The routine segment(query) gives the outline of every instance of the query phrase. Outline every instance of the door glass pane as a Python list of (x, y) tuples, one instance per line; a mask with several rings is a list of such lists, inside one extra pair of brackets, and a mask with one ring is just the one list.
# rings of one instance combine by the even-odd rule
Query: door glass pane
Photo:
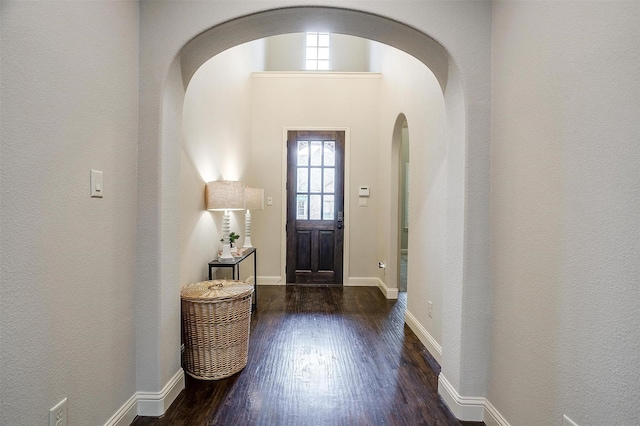
[(324, 195), (323, 198), (323, 219), (326, 220), (334, 220), (334, 195)]
[(324, 168), (324, 182), (323, 186), (324, 190), (323, 192), (326, 193), (334, 193), (335, 183), (334, 184), (335, 169), (333, 168)]
[(322, 169), (320, 168), (311, 168), (310, 173), (310, 192), (314, 193), (318, 193), (322, 192), (322, 178), (321, 173)]
[(321, 196), (319, 195), (311, 195), (310, 198), (310, 205), (309, 209), (310, 215), (310, 220), (320, 220), (321, 218)]
[(325, 141), (324, 144), (324, 165), (327, 166), (335, 166), (335, 141)]
[(308, 180), (309, 178), (308, 173), (309, 169), (305, 167), (298, 167), (297, 170), (297, 192), (309, 192), (308, 189)]
[(296, 219), (299, 220), (307, 220), (308, 216), (307, 211), (308, 213), (308, 196), (306, 195), (302, 195), (298, 194), (297, 197), (297, 202)]
[(311, 141), (311, 165), (314, 166), (321, 166), (322, 164), (322, 142), (320, 141)]
[(297, 165), (300, 166), (308, 165), (309, 158), (309, 154), (308, 141), (298, 141), (298, 154)]

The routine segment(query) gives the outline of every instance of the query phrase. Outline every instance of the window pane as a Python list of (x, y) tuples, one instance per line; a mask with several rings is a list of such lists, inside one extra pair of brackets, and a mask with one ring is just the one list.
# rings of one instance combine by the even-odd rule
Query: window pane
[(319, 33), (318, 38), (318, 45), (321, 46), (329, 46), (330, 44), (330, 34), (328, 33)]
[(320, 220), (321, 218), (321, 196), (319, 195), (311, 195), (310, 198), (310, 205), (309, 209), (310, 215), (310, 220)]
[(311, 165), (314, 166), (321, 166), (322, 164), (322, 142), (320, 141), (311, 141)]
[(334, 196), (332, 195), (324, 195), (323, 198), (323, 220), (334, 220)]
[(313, 168), (311, 169), (310, 178), (310, 191), (308, 192), (315, 193), (321, 193), (322, 191), (322, 177), (321, 173), (322, 169), (320, 168)]
[(307, 211), (308, 213), (308, 196), (306, 195), (302, 195), (298, 194), (297, 197), (297, 206), (296, 219), (299, 220), (307, 220), (308, 216)]
[(297, 192), (302, 192), (304, 193), (309, 192), (308, 187), (309, 180), (308, 171), (309, 169), (305, 167), (300, 167), (298, 168), (297, 169)]
[(324, 144), (324, 165), (327, 166), (334, 166), (335, 164), (335, 141), (325, 141)]
[(305, 69), (308, 70), (317, 70), (317, 61), (315, 60), (307, 60)]
[(310, 32), (312, 33), (306, 33), (306, 45), (309, 46), (317, 46), (318, 44), (318, 33), (314, 32)]
[[(312, 58), (314, 59), (317, 58), (317, 59), (324, 60), (328, 60), (330, 59), (329, 52), (329, 48), (318, 48), (317, 53), (317, 57)], [(311, 57), (307, 56), (308, 59), (312, 59)]]
[(325, 168), (324, 171), (324, 183), (323, 185), (324, 189), (323, 193), (333, 193), (335, 192), (334, 188), (335, 186), (334, 182), (335, 170), (334, 168)]
[(319, 60), (317, 63), (317, 69), (320, 70), (325, 71), (330, 69), (329, 66), (329, 61), (327, 61)]
[(300, 166), (308, 165), (309, 158), (308, 141), (298, 141), (298, 156), (297, 165)]
[[(318, 59), (318, 52), (317, 48), (313, 47), (307, 47), (306, 52), (306, 59), (309, 60), (313, 60)], [(329, 59), (327, 58), (322, 58), (325, 59)]]

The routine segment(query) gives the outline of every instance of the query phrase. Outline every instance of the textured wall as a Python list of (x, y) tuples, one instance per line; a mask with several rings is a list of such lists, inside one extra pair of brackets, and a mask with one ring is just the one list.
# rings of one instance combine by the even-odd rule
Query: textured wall
[[(401, 113), (407, 118), (411, 164), (410, 171), (410, 225), (408, 243), (407, 309), (441, 346), (442, 340), (442, 294), (444, 274), (446, 203), (446, 190), (447, 145), (444, 97), (440, 87), (432, 72), (420, 62), (403, 52), (378, 43), (373, 43), (373, 67), (381, 71), (383, 76), (379, 106), (380, 112), (379, 126), (381, 150), (379, 168), (381, 191), (381, 217), (379, 231), (379, 258), (390, 265), (398, 250), (390, 251), (390, 238), (397, 234), (391, 233), (391, 228), (397, 225), (387, 212), (398, 207), (393, 195), (391, 173), (397, 173), (392, 162), (399, 161), (391, 155), (393, 130), (396, 119)], [(427, 313), (427, 301), (432, 301), (434, 309), (431, 318)], [(393, 274), (394, 270), (388, 269), (387, 274)]]
[[(259, 182), (252, 181), (250, 175), (251, 145), (251, 73), (254, 69), (254, 51), (263, 47), (262, 43), (255, 42), (245, 44), (228, 50), (216, 56), (204, 64), (193, 77), (186, 91), (183, 111), (182, 134), (181, 200), (181, 244), (180, 248), (181, 266), (180, 282), (184, 284), (208, 278), (207, 263), (216, 257), (216, 253), (221, 247), (222, 220), (223, 212), (206, 212), (204, 202), (204, 188), (206, 182), (221, 179), (242, 181), (251, 186), (258, 186)], [(244, 211), (231, 212), (231, 230), (241, 235), (240, 244), (244, 238)]]
[[(135, 392), (135, 341), (134, 300), (135, 268), (138, 69), (138, 6), (136, 2), (2, 2), (1, 16), (1, 157), (0, 216), (1, 228), (0, 343), (0, 425), (48, 425), (49, 409), (67, 396), (70, 425), (104, 424)], [(104, 171), (104, 199), (89, 198), (89, 177), (91, 168)]]
[(563, 413), (581, 425), (628, 425), (640, 423), (640, 303), (640, 24), (640, 2), (495, 2), (493, 10), (493, 88), (492, 105), (491, 196), (493, 331), (489, 400), (514, 425), (560, 424)]

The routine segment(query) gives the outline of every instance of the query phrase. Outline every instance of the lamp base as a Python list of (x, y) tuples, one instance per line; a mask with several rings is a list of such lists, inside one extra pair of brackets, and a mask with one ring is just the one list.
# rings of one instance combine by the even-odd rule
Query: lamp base
[(234, 257), (231, 252), (230, 248), (230, 244), (223, 244), (223, 248), (222, 253), (219, 257), (218, 261), (233, 261)]
[(245, 236), (244, 242), (243, 244), (243, 248), (252, 248), (253, 246), (252, 247), (251, 237), (249, 236)]

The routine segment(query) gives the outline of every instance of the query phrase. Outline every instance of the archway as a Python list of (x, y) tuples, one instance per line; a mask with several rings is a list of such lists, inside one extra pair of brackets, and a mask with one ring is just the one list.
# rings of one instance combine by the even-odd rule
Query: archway
[[(139, 331), (138, 372), (138, 388), (158, 390), (179, 366), (179, 354), (173, 350), (179, 346), (179, 305), (175, 294), (179, 285), (178, 238), (179, 226), (172, 221), (180, 191), (174, 180), (179, 173), (180, 107), (185, 85), (199, 66), (207, 59), (228, 48), (244, 42), (273, 35), (302, 31), (310, 27), (320, 27), (328, 31), (358, 36), (391, 45), (412, 55), (431, 69), (440, 84), (446, 101), (449, 153), (449, 166), (447, 170), (447, 186), (449, 190), (445, 269), (449, 285), (443, 300), (443, 310), (447, 312), (443, 320), (443, 353), (442, 373), (447, 375), (454, 394), (484, 395), (484, 373), (470, 376), (464, 373), (478, 364), (484, 371), (484, 346), (471, 336), (484, 329), (482, 298), (466, 303), (463, 287), (472, 268), (467, 268), (466, 260), (473, 257), (476, 249), (466, 250), (470, 232), (465, 226), (471, 218), (475, 229), (482, 228), (485, 213), (481, 207), (477, 217), (464, 210), (470, 176), (465, 173), (467, 138), (466, 128), (467, 116), (461, 81), (456, 67), (446, 50), (427, 35), (402, 23), (367, 12), (321, 7), (292, 7), (261, 12), (231, 20), (216, 26), (195, 37), (182, 48), (170, 67), (164, 81), (146, 83), (159, 93), (156, 104), (152, 94), (141, 100), (141, 161), (139, 218), (153, 220), (139, 228), (140, 243), (138, 253), (141, 260), (138, 274), (140, 285), (136, 295), (141, 304), (137, 327)], [(462, 304), (466, 314), (480, 318), (472, 325), (463, 320)], [(481, 280), (475, 288), (480, 291), (486, 283)], [(154, 117), (153, 111), (159, 108), (161, 113)], [(485, 264), (481, 261), (476, 268), (483, 269)], [(482, 173), (484, 163), (478, 167)]]

